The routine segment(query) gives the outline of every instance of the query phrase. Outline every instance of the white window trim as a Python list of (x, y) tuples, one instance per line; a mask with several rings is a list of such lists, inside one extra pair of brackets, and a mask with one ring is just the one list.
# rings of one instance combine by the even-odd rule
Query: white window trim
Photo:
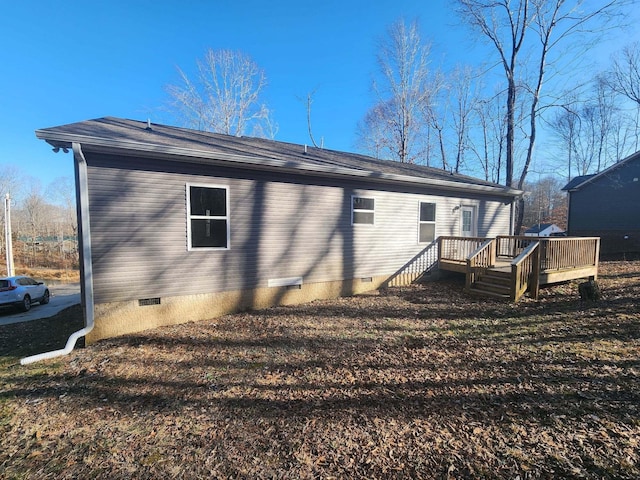
[[(214, 251), (229, 250), (231, 245), (230, 242), (230, 205), (229, 186), (227, 185), (196, 183), (186, 183), (186, 212), (187, 234), (187, 251)], [(211, 216), (191, 215), (190, 187), (198, 187), (216, 189), (224, 189), (226, 192), (225, 196), (226, 202), (226, 216)], [(191, 219), (197, 219), (226, 220), (226, 234), (227, 236), (226, 247), (192, 247), (191, 230)]]
[[(437, 237), (436, 232), (437, 225), (438, 207), (437, 201), (433, 200), (419, 200), (418, 205), (418, 211), (417, 213), (418, 223), (417, 240), (418, 244), (424, 245), (429, 244), (433, 242), (433, 240), (429, 242), (422, 242), (420, 239), (420, 226), (423, 224), (434, 224), (434, 241)], [(435, 205), (435, 213), (433, 221), (422, 221), (420, 217), (421, 213), (421, 203), (429, 203)]]
[[(377, 201), (376, 197), (355, 194), (351, 196), (350, 206), (351, 214), (351, 225), (354, 226), (371, 227), (375, 226), (376, 222), (376, 207)], [(354, 209), (354, 198), (361, 198), (373, 200), (374, 204), (373, 210), (363, 209)], [(357, 212), (369, 212), (373, 213), (373, 223), (354, 223), (354, 213)]]

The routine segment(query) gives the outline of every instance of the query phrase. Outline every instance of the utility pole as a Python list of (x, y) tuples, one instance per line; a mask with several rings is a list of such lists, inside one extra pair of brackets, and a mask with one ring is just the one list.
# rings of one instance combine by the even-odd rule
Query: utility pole
[(10, 213), (10, 205), (11, 201), (9, 192), (5, 197), (4, 213), (5, 225), (5, 234), (6, 254), (7, 276), (9, 277), (14, 275), (14, 266), (13, 262), (12, 241), (11, 222)]

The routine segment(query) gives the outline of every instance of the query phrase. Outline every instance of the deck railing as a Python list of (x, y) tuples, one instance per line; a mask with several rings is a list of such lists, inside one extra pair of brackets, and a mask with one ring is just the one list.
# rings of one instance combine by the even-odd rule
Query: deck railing
[(520, 236), (496, 236), (496, 248), (498, 257), (516, 258), (532, 243), (538, 240), (538, 237)]
[(540, 268), (540, 242), (533, 240), (511, 263), (511, 299), (517, 302), (528, 289), (530, 293), (534, 299), (538, 299)]
[(439, 259), (442, 260), (454, 262), (466, 262), (467, 258), (481, 246), (488, 239), (481, 237), (463, 237), (443, 236), (439, 238)]
[(472, 284), (477, 280), (478, 276), (491, 267), (495, 265), (496, 255), (496, 239), (487, 239), (479, 246), (467, 257), (466, 261), (467, 265), (466, 274), (466, 290), (470, 289)]
[(597, 266), (599, 258), (599, 243), (600, 239), (597, 237), (558, 237), (559, 238), (546, 238), (542, 246), (541, 261), (541, 271), (547, 271), (584, 267)]

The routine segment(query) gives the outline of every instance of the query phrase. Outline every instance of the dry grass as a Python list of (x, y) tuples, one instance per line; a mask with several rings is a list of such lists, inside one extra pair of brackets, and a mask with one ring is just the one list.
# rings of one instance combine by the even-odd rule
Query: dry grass
[(34, 268), (20, 266), (16, 268), (16, 275), (26, 275), (40, 280), (49, 281), (54, 280), (68, 283), (79, 282), (80, 279), (79, 270), (72, 269)]
[(606, 298), (597, 304), (582, 304), (575, 283), (544, 289), (540, 303), (527, 300), (516, 305), (465, 297), (458, 281), (450, 280), (370, 295), (235, 315), (198, 323), (165, 328), (105, 341), (64, 358), (27, 367), (16, 366), (16, 357), (45, 346), (16, 341), (18, 334), (34, 340), (55, 326), (60, 340), (78, 324), (78, 309), (65, 312), (56, 319), (0, 328), (2, 359), (0, 401), (0, 470), (6, 478), (610, 478), (640, 478), (640, 263), (613, 262), (602, 264), (600, 285)]

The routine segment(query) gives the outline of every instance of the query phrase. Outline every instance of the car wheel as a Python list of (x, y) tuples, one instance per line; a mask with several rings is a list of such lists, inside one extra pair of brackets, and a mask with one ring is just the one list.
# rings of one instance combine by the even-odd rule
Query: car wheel
[(50, 299), (50, 293), (48, 289), (45, 291), (43, 296), (39, 303), (42, 305), (47, 304), (49, 303)]
[(19, 305), (19, 309), (24, 312), (26, 312), (30, 310), (31, 306), (31, 300), (29, 295), (25, 295), (22, 301)]

